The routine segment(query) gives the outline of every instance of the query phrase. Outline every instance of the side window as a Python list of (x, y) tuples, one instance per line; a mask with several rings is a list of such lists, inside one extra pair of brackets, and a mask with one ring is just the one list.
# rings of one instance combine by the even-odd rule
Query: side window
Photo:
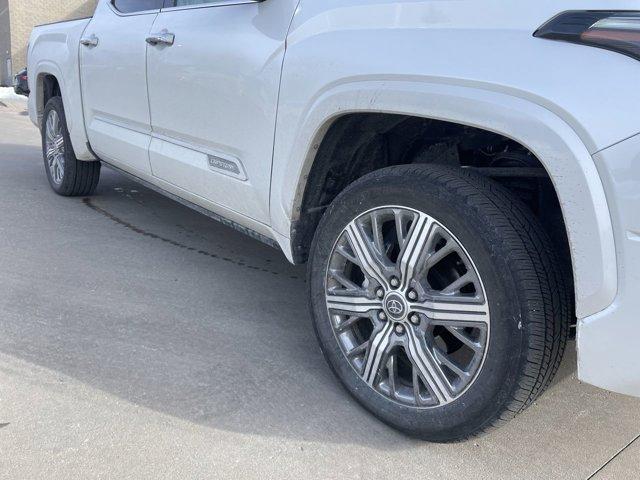
[(132, 13), (150, 10), (157, 10), (163, 7), (164, 0), (112, 0), (112, 4), (119, 12), (126, 13)]

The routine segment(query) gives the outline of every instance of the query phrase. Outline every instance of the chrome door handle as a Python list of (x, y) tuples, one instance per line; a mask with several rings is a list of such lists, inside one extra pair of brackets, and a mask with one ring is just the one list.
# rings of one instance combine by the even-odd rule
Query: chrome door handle
[(99, 42), (98, 37), (92, 34), (90, 37), (85, 37), (81, 38), (80, 43), (85, 46), (90, 47), (95, 47), (97, 46)]
[(174, 44), (175, 39), (175, 35), (164, 30), (159, 33), (153, 34), (146, 38), (146, 42), (151, 45), (165, 45), (170, 46)]

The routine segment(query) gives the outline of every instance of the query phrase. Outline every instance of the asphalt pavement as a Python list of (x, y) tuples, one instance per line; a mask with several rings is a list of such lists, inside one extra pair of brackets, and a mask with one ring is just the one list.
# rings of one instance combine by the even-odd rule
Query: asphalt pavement
[(529, 410), (502, 428), (465, 443), (441, 445), (412, 440), (383, 425), (355, 403), (332, 376), (317, 347), (307, 307), (304, 267), (292, 267), (281, 253), (159, 195), (105, 168), (96, 195), (88, 199), (59, 197), (50, 190), (44, 174), (37, 129), (27, 119), (24, 102), (0, 94), (0, 479), (184, 478), (189, 479), (535, 479), (640, 478), (640, 400), (607, 392), (577, 381), (575, 347), (571, 344), (555, 383)]

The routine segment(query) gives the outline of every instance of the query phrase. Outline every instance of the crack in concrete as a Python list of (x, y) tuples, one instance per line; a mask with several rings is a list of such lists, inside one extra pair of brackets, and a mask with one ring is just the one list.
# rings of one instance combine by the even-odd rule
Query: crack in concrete
[(633, 439), (617, 452), (608, 460), (587, 478), (586, 480), (592, 480), (596, 475), (602, 471), (613, 461), (620, 455), (628, 448), (640, 438), (640, 434), (633, 438)]

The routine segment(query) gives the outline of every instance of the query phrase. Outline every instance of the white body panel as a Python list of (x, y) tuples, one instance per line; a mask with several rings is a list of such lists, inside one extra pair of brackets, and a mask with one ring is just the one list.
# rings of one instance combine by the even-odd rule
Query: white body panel
[(618, 263), (618, 293), (613, 303), (603, 311), (580, 320), (577, 328), (578, 340), (578, 364), (579, 376), (582, 380), (617, 392), (635, 395), (639, 394), (640, 355), (637, 338), (640, 332), (640, 255), (640, 134), (598, 153), (594, 157), (606, 188), (615, 232)]
[(29, 112), (31, 121), (39, 127), (44, 109), (42, 92), (43, 88), (43, 80), (46, 75), (54, 75), (58, 80), (64, 105), (68, 128), (76, 156), (80, 159), (87, 160), (95, 159), (87, 147), (87, 140), (84, 122), (80, 82), (79, 55), (79, 40), (90, 20), (85, 19), (49, 25), (40, 27), (33, 32), (30, 39), (28, 57), (29, 87), (34, 94), (29, 96)]
[(146, 58), (147, 44), (145, 40), (150, 32), (157, 13), (151, 12), (134, 15), (119, 15), (108, 2), (100, 2), (95, 15), (85, 31), (84, 37), (95, 38), (99, 44), (95, 46), (82, 46), (80, 57), (83, 101), (87, 135), (92, 148), (99, 156), (137, 174), (151, 174), (148, 153), (151, 136), (151, 124), (147, 91)]
[[(640, 10), (640, 0), (541, 0), (529, 2), (418, 0), (269, 0), (259, 3), (225, 1), (210, 7), (169, 10), (140, 19), (115, 15), (106, 0), (101, 0), (94, 21), (139, 27), (124, 34), (103, 57), (103, 65), (96, 57), (82, 75), (85, 91), (83, 119), (77, 44), (87, 21), (41, 27), (33, 33), (29, 65), (31, 80), (46, 72), (58, 76), (72, 131), (72, 141), (81, 158), (91, 159), (83, 124), (99, 154), (122, 168), (166, 190), (276, 240), (292, 259), (291, 230), (299, 216), (302, 198), (319, 143), (334, 120), (350, 112), (388, 112), (450, 121), (499, 133), (520, 142), (535, 154), (551, 176), (562, 207), (572, 254), (579, 332), (580, 377), (618, 391), (640, 395), (640, 366), (633, 362), (633, 341), (621, 348), (619, 343), (640, 333), (640, 323), (634, 319), (637, 300), (631, 293), (638, 284), (640, 223), (637, 216), (640, 186), (640, 147), (639, 96), (640, 61), (596, 48), (534, 38), (532, 32), (552, 17), (564, 10)], [(141, 46), (153, 18), (153, 32), (165, 29), (177, 36), (172, 47)], [(227, 175), (208, 164), (212, 157), (243, 165), (239, 175)], [(134, 87), (109, 83), (109, 78), (125, 78), (124, 68), (134, 71)], [(30, 112), (35, 122), (41, 109), (34, 84)], [(617, 349), (605, 361), (606, 349)]]
[[(207, 5), (200, 8), (174, 8), (165, 10), (158, 15), (153, 27), (154, 33), (165, 30), (175, 35), (175, 44), (171, 46), (150, 46), (148, 50), (148, 81), (154, 143), (150, 157), (154, 175), (222, 206), (269, 225), (269, 193), (274, 131), (281, 71), (286, 35), (298, 0), (271, 0), (267, 2), (231, 6)], [(207, 155), (237, 164), (245, 171), (244, 180), (226, 174), (224, 170), (211, 168)]]

